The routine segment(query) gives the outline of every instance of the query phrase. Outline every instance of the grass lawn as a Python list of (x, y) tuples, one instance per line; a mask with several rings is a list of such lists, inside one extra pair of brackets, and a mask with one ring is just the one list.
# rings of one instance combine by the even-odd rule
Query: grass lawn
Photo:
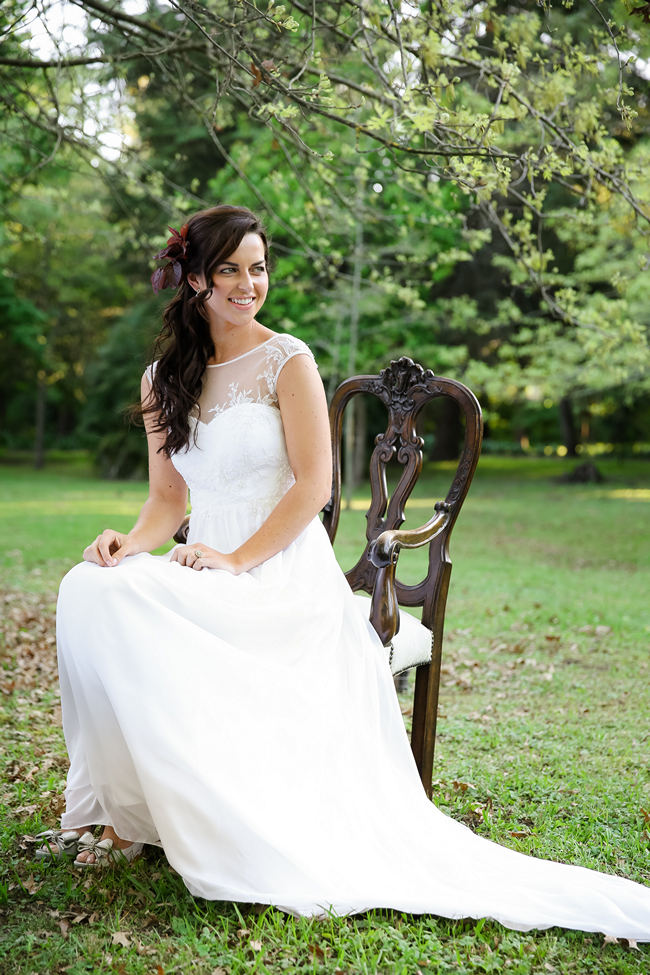
[[(574, 862), (650, 884), (650, 611), (650, 464), (642, 461), (599, 461), (607, 481), (598, 485), (566, 485), (555, 480), (570, 461), (484, 457), (454, 533), (450, 550), (454, 564), (447, 617), (434, 793), (438, 805), (486, 837), (536, 856)], [(379, 911), (325, 922), (290, 918), (272, 909), (193, 900), (158, 850), (151, 850), (129, 870), (88, 877), (67, 866), (53, 868), (30, 861), (28, 836), (57, 822), (66, 769), (56, 679), (53, 628), (54, 595), (61, 575), (79, 559), (83, 547), (105, 526), (128, 530), (147, 490), (142, 483), (96, 481), (82, 459), (54, 462), (37, 474), (21, 464), (0, 464), (0, 585), (3, 607), (0, 731), (4, 770), (0, 796), (0, 972), (7, 975), (51, 972), (143, 975), (307, 972), (340, 973), (563, 973), (633, 975), (650, 970), (650, 948), (608, 943), (601, 936), (562, 931), (512, 933), (491, 922), (458, 922)], [(428, 519), (433, 501), (445, 493), (450, 471), (441, 465), (427, 469), (407, 510), (407, 527)], [(351, 510), (343, 512), (336, 551), (344, 567), (358, 554), (365, 527), (362, 487)], [(415, 582), (425, 563), (424, 553), (404, 553), (403, 578)], [(402, 707), (408, 725), (409, 701), (405, 694)]]

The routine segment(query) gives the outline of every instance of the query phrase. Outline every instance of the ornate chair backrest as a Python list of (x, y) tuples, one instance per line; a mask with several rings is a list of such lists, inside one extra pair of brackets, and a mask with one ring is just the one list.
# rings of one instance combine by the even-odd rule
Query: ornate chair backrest
[[(482, 434), (481, 408), (474, 394), (459, 382), (436, 375), (406, 356), (394, 361), (377, 376), (366, 375), (349, 378), (340, 384), (331, 402), (330, 417), (334, 469), (332, 498), (324, 510), (324, 525), (333, 544), (337, 530), (341, 506), (341, 451), (343, 416), (345, 407), (356, 394), (369, 393), (378, 397), (388, 410), (387, 430), (377, 436), (370, 462), (371, 503), (367, 514), (366, 545), (357, 563), (345, 574), (353, 591), (364, 590), (371, 595), (379, 569), (372, 559), (373, 542), (384, 530), (400, 528), (404, 521), (406, 504), (422, 468), (424, 442), (416, 427), (418, 417), (425, 404), (438, 397), (449, 397), (456, 402), (465, 420), (465, 437), (457, 468), (446, 497), (435, 504), (435, 511), (448, 513), (445, 526), (429, 544), (429, 565), (427, 575), (416, 585), (407, 585), (395, 578), (395, 594), (400, 605), (411, 607), (422, 606), (422, 623), (434, 632), (442, 623), (451, 564), (448, 552), (449, 536), (472, 479), (479, 457)], [(394, 457), (404, 468), (390, 498), (387, 489), (386, 466)], [(378, 620), (370, 618), (381, 637)]]

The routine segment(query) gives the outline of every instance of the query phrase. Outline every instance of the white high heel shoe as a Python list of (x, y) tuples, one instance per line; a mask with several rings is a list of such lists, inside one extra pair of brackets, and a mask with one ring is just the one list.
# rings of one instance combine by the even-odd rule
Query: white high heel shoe
[(114, 847), (114, 841), (109, 838), (97, 840), (91, 833), (85, 833), (80, 839), (78, 844), (77, 853), (88, 852), (93, 853), (96, 861), (92, 862), (75, 858), (74, 865), (81, 868), (88, 868), (105, 867), (110, 864), (114, 865), (126, 862), (131, 862), (141, 854), (144, 844), (136, 842), (125, 848), (121, 849)]
[[(76, 857), (81, 834), (77, 830), (48, 829), (37, 834), (35, 838), (43, 841), (43, 845), (36, 849), (34, 855), (36, 860), (60, 860), (64, 858), (72, 858)], [(89, 833), (84, 835), (93, 835)]]

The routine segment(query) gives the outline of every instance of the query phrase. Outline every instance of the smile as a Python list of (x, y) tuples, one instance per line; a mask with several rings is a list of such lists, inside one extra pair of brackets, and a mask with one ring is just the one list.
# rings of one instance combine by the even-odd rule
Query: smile
[(228, 300), (238, 305), (243, 306), (247, 306), (253, 303), (254, 299), (253, 297), (247, 297), (245, 298), (229, 298)]

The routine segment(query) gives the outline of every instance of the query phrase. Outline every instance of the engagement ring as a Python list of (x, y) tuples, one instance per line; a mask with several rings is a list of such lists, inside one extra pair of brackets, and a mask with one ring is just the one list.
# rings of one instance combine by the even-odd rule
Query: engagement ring
[(197, 559), (202, 557), (202, 552), (199, 550), (195, 550), (194, 553)]

